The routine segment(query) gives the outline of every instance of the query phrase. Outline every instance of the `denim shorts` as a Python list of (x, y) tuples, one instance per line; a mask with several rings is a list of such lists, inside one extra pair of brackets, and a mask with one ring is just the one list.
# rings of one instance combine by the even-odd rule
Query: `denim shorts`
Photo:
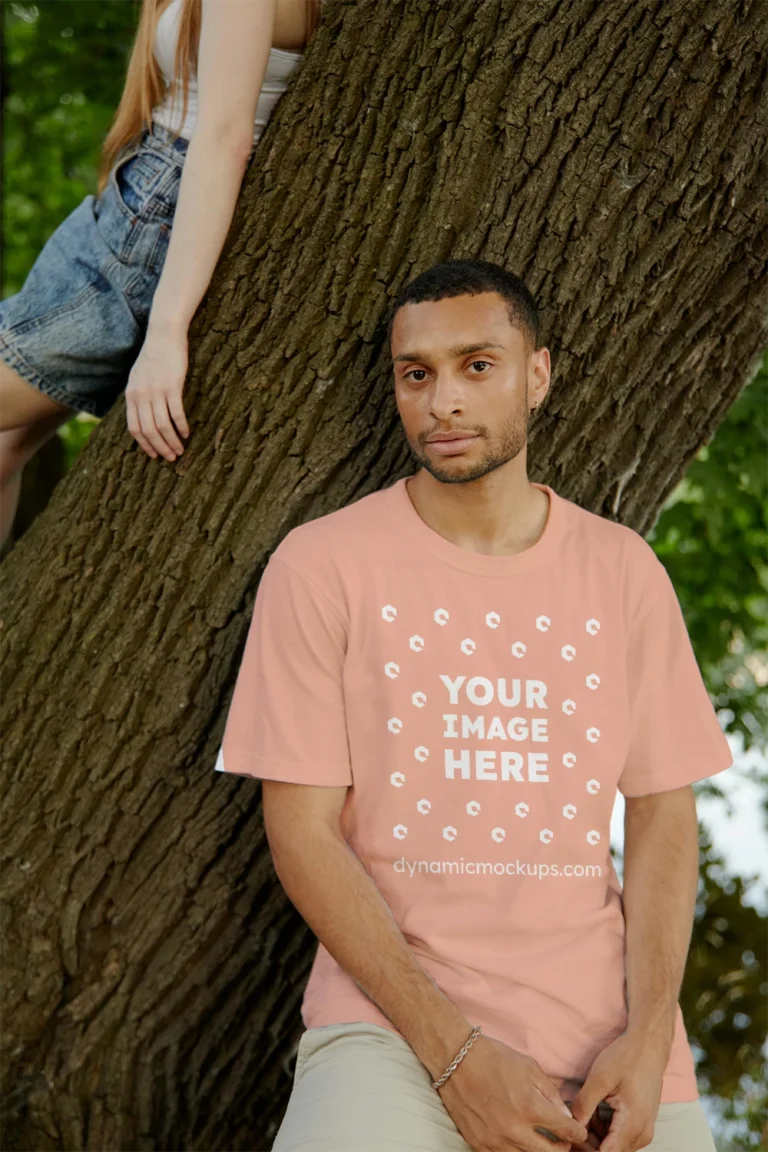
[(172, 133), (155, 123), (120, 154), (99, 197), (89, 194), (51, 234), (33, 265), (20, 291), (0, 302), (0, 358), (40, 391), (77, 410), (103, 418), (125, 386), (132, 366), (143, 343), (151, 303), (166, 256), (188, 141), (182, 137), (174, 142)]

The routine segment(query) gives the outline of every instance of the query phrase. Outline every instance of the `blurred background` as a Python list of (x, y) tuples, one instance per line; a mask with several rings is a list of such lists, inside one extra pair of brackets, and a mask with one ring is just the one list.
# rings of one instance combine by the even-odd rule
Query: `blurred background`
[[(681, 1001), (697, 1063), (700, 1090), (721, 1151), (768, 1148), (766, 1075), (768, 858), (768, 353), (709, 443), (701, 450), (667, 503), (648, 539), (674, 582), (703, 675), (733, 749), (735, 768), (697, 787), (702, 858), (701, 881), (693, 939)], [(3, 3), (0, 44), (3, 132), (2, 165), (2, 297), (17, 292), (47, 237), (84, 196), (95, 191), (99, 150), (118, 102), (139, 10), (134, 0), (43, 0), (39, 3)], [(45, 505), (56, 483), (71, 467), (99, 420), (82, 414), (65, 425), (25, 471), (20, 510), (5, 556)], [(621, 874), (623, 805), (618, 796), (612, 826), (612, 844)]]

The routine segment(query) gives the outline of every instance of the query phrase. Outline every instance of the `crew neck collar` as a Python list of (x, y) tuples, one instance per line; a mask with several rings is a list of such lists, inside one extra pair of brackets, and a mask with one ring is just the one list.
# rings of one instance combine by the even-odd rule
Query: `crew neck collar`
[(403, 477), (386, 489), (387, 505), (398, 521), (398, 529), (411, 543), (426, 549), (442, 561), (471, 573), (490, 576), (506, 576), (527, 570), (553, 558), (563, 534), (565, 517), (564, 500), (549, 485), (530, 481), (531, 485), (546, 493), (549, 498), (549, 512), (543, 532), (533, 545), (519, 553), (499, 556), (477, 553), (454, 544), (429, 526), (418, 513), (407, 490), (407, 481), (413, 477)]

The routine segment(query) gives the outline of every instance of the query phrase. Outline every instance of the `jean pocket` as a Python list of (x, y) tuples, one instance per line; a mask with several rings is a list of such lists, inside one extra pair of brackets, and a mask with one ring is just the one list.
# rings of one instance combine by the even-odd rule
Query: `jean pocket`
[(174, 214), (176, 195), (180, 178), (180, 167), (156, 151), (138, 144), (118, 160), (110, 174), (112, 190), (119, 207), (132, 224), (138, 219), (171, 220)]
[(120, 208), (129, 221), (136, 219), (137, 211), (130, 202), (130, 194), (128, 202), (123, 199), (123, 189), (121, 185), (124, 170), (135, 161), (141, 149), (141, 142), (135, 142), (134, 144), (123, 149), (110, 170), (106, 186), (99, 199), (103, 199), (107, 193)]

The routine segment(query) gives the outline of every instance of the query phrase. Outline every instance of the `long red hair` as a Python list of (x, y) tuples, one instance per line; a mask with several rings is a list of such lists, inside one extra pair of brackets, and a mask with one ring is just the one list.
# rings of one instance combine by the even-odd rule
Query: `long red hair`
[[(121, 149), (135, 138), (145, 128), (151, 127), (151, 111), (164, 97), (167, 86), (154, 55), (154, 38), (158, 21), (172, 0), (143, 0), (136, 36), (129, 60), (124, 88), (113, 122), (103, 144), (100, 163), (97, 192), (101, 192), (106, 184), (109, 173)], [(197, 59), (202, 13), (202, 0), (181, 0), (179, 32), (174, 65), (174, 76), (181, 79), (183, 90), (183, 107), (181, 122), (185, 118), (188, 106), (188, 88), (193, 59)], [(320, 21), (320, 0), (305, 0), (307, 36), (307, 44)]]

